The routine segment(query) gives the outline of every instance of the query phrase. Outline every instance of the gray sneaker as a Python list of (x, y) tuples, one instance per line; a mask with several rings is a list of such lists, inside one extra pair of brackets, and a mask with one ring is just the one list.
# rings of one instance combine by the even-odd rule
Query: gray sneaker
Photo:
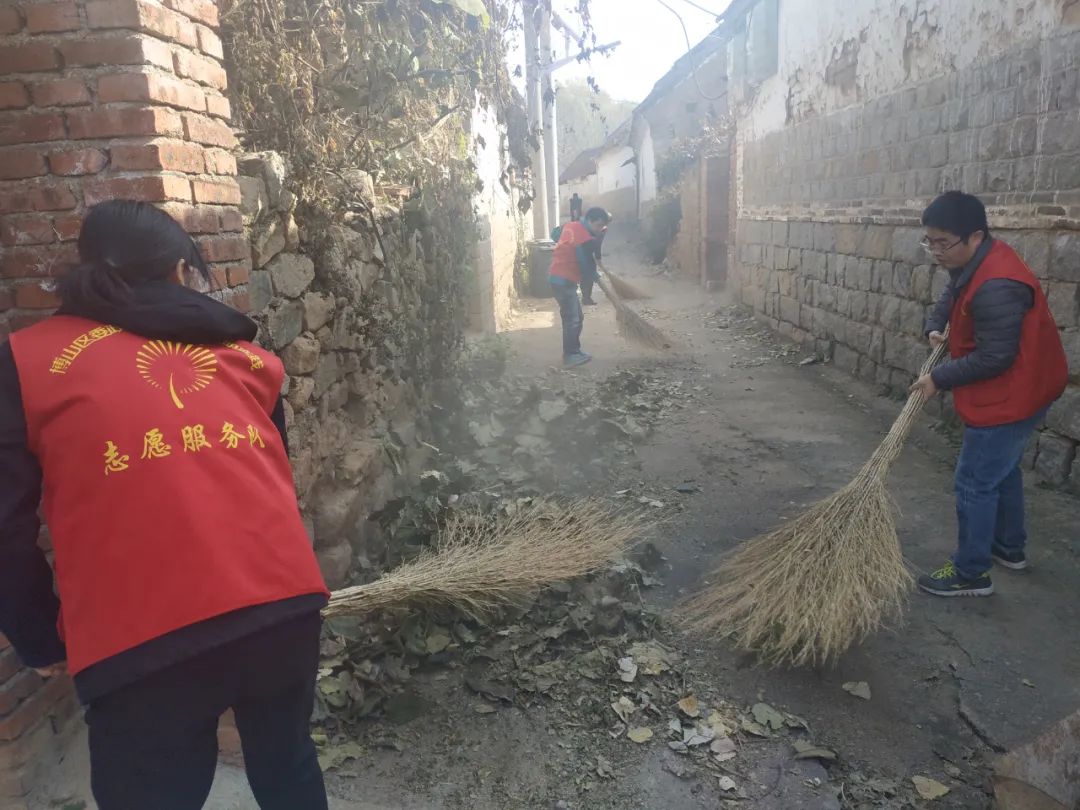
[(583, 352), (578, 352), (564, 357), (564, 367), (569, 368), (579, 367), (591, 361), (593, 356)]

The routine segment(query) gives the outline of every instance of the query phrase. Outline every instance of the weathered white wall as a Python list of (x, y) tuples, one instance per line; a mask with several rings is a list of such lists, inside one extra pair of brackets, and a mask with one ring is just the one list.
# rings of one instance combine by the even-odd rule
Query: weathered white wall
[(637, 214), (639, 218), (643, 216), (657, 197), (656, 153), (649, 123), (643, 116), (635, 119), (632, 137), (633, 147), (637, 156), (637, 201), (638, 207)]
[(569, 218), (569, 201), (573, 194), (577, 193), (582, 197), (585, 207), (589, 205), (591, 200), (595, 200), (599, 195), (599, 179), (597, 174), (593, 173), (583, 178), (578, 178), (560, 186), (560, 203), (565, 217)]
[(1080, 19), (1080, 4), (1073, 0), (849, 0), (835, 3), (818, 0), (781, 0), (779, 19), (779, 68), (776, 75), (761, 84), (749, 114), (740, 121), (741, 136), (751, 140), (803, 119), (832, 112), (985, 60), (988, 53), (999, 53), (1019, 43), (1052, 33), (1072, 14)]
[(474, 201), (480, 237), (476, 249), (476, 285), (473, 293), (472, 318), (474, 328), (489, 332), (501, 331), (508, 325), (514, 301), (514, 272), (519, 253), (519, 239), (524, 232), (513, 186), (507, 191), (500, 180), (508, 166), (505, 145), (506, 133), (491, 110), (479, 107), (474, 110), (472, 124), (474, 157), (478, 175), (484, 186)]
[(636, 168), (633, 162), (634, 152), (630, 146), (624, 146), (604, 151), (598, 160), (598, 190), (601, 195), (621, 189), (634, 186), (636, 179)]

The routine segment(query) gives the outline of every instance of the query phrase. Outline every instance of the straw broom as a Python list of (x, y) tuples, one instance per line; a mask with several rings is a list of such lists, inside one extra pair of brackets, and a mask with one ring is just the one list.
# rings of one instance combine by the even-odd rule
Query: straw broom
[(518, 511), (515, 515), (494, 520), (477, 513), (463, 513), (452, 516), (440, 532), (436, 546), (372, 583), (334, 592), (324, 613), (328, 617), (361, 614), (407, 605), (452, 606), (476, 617), (526, 596), (547, 585), (593, 573), (619, 558), (648, 525), (633, 513), (617, 512), (597, 500), (582, 500), (559, 506), (544, 502)]
[[(899, 618), (914, 580), (903, 559), (894, 522), (894, 505), (886, 489), (886, 478), (925, 402), (917, 390), (911, 396), (881, 445), (851, 483), (832, 496), (812, 506), (807, 512), (772, 532), (747, 541), (720, 566), (708, 588), (679, 607), (681, 617), (691, 629), (716, 632), (735, 638), (739, 647), (757, 652), (765, 663), (773, 665), (819, 665), (832, 660), (890, 620)], [(944, 344), (935, 349), (921, 371), (928, 374), (943, 357), (947, 349)]]
[(649, 300), (653, 297), (635, 285), (625, 280), (601, 265), (600, 268), (607, 277), (610, 282), (612, 288), (621, 300)]
[(630, 341), (652, 350), (670, 350), (674, 345), (673, 341), (659, 329), (651, 324), (627, 305), (608, 282), (603, 275), (599, 275), (597, 282), (605, 294), (615, 307), (619, 333)]

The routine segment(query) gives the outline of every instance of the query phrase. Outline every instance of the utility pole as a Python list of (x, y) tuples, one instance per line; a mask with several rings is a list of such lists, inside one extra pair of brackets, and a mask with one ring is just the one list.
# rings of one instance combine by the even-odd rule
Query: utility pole
[[(545, 16), (541, 10), (541, 6), (548, 6), (544, 0), (524, 0), (524, 23), (528, 120), (530, 133), (541, 138), (540, 147), (533, 152), (532, 173), (534, 193), (533, 208), (533, 239), (538, 240), (550, 240), (548, 172), (546, 162), (548, 132), (545, 127), (544, 96), (545, 77), (543, 66), (551, 57), (545, 58), (541, 49), (540, 30), (546, 29), (550, 52), (550, 9)], [(557, 197), (557, 184), (554, 191)]]
[(557, 119), (552, 67), (553, 56), (552, 43), (552, 15), (551, 0), (540, 0), (539, 29), (539, 54), (542, 79), (541, 84), (543, 111), (544, 151), (548, 194), (547, 200), (549, 224), (553, 226), (560, 223), (560, 193), (557, 139)]

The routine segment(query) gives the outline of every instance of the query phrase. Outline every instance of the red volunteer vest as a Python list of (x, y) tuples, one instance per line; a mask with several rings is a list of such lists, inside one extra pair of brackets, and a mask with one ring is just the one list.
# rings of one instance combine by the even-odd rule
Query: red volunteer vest
[(60, 623), (72, 673), (166, 633), (234, 610), (306, 594), (327, 592), (298, 508), (290, 466), (281, 439), (270, 418), (284, 378), (279, 359), (246, 342), (208, 347), (149, 339), (79, 317), (56, 316), (11, 336), (25, 410), (29, 445), (43, 469), (43, 511), (52, 539), (62, 612)]
[(555, 247), (549, 275), (559, 277), (580, 284), (582, 279), (576, 252), (577, 247), (590, 241), (595, 238), (583, 223), (574, 221), (563, 226), (559, 241)]
[(950, 320), (950, 353), (953, 358), (965, 357), (976, 349), (974, 323), (970, 313), (970, 302), (983, 283), (991, 279), (1008, 279), (1024, 283), (1034, 291), (1034, 304), (1024, 319), (1018, 355), (1012, 366), (1000, 376), (956, 388), (953, 392), (955, 409), (965, 424), (974, 427), (996, 426), (1028, 419), (1055, 401), (1066, 389), (1068, 373), (1067, 361), (1059, 333), (1040, 283), (1029, 268), (1010, 246), (996, 239), (988, 254), (954, 303)]

